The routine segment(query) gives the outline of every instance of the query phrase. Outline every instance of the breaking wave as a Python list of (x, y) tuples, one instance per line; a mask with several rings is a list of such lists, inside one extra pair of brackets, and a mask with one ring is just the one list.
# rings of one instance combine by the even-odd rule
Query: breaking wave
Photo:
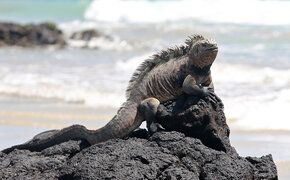
[(263, 129), (290, 130), (289, 114), (290, 100), (290, 70), (280, 70), (267, 67), (263, 68), (257, 68), (245, 65), (216, 64), (213, 68), (213, 76), (216, 87), (216, 93), (220, 95), (225, 105), (225, 113), (233, 129), (234, 128), (241, 128), (246, 130)]
[(85, 16), (87, 19), (105, 22), (153, 23), (162, 22), (184, 20), (192, 19), (200, 21), (219, 23), (257, 24), (268, 25), (290, 25), (290, 10), (290, 1), (268, 0), (269, 1), (260, 0), (182, 0), (109, 0), (111, 1), (103, 0), (94, 0), (85, 12)]
[[(224, 101), (226, 114), (231, 126), (248, 129), (283, 129), (290, 130), (289, 114), (290, 100), (290, 69), (276, 69), (268, 67), (258, 67), (225, 63), (215, 63), (212, 68), (213, 78), (215, 84), (216, 92)], [(5, 94), (32, 97), (46, 98), (50, 99), (55, 98), (71, 103), (80, 103), (87, 106), (98, 107), (109, 107), (118, 108), (125, 100), (125, 90), (131, 75), (138, 65), (152, 53), (146, 53), (141, 56), (137, 56), (124, 60), (118, 60), (107, 65), (110, 68), (83, 68), (76, 71), (73, 70), (68, 73), (64, 66), (56, 68), (58, 72), (50, 73), (43, 73), (26, 68), (29, 72), (14, 72), (6, 68), (0, 68), (0, 93)], [(72, 69), (72, 67), (67, 68)]]

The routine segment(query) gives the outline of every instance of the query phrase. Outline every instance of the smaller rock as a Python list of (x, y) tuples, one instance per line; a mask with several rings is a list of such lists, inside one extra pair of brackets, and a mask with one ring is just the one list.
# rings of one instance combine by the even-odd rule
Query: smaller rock
[(91, 38), (97, 38), (103, 35), (99, 32), (93, 29), (89, 29), (87, 30), (82, 31), (78, 32), (74, 32), (71, 36), (70, 39), (76, 40), (80, 40), (89, 41), (93, 39)]
[(116, 46), (115, 42), (116, 40), (112, 37), (108, 35), (106, 35), (94, 29), (86, 29), (88, 30), (79, 31), (75, 32), (71, 35), (67, 41), (70, 46), (75, 47), (81, 48), (85, 48), (100, 49), (98, 48), (107, 49), (114, 49), (115, 45)]
[(226, 122), (226, 119), (223, 110), (224, 106), (221, 100), (213, 92), (210, 95), (204, 98), (200, 98), (195, 96), (184, 95), (177, 99), (160, 104), (158, 108), (156, 120), (159, 123), (168, 131), (176, 131), (181, 132), (188, 136), (200, 139), (205, 145), (214, 149), (219, 150), (223, 150), (224, 152), (228, 152), (235, 151), (230, 144), (229, 138), (230, 130)]
[[(269, 177), (277, 177), (277, 172), (275, 164), (273, 160), (272, 155), (268, 155), (264, 156), (260, 157), (262, 158), (252, 157), (246, 157), (245, 159), (249, 161), (254, 167), (255, 165), (255, 172), (254, 170), (255, 175), (255, 179), (270, 179)], [(272, 178), (274, 179), (276, 178)]]

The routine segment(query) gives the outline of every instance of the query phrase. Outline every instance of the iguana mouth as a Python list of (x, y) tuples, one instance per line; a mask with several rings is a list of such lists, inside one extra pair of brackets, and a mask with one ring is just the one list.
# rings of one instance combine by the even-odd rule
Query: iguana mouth
[(207, 48), (207, 51), (218, 51), (218, 47), (209, 47), (211, 48)]

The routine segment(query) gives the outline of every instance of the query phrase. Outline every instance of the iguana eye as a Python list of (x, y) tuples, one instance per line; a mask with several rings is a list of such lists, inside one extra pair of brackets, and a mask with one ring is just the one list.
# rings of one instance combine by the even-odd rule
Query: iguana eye
[(195, 53), (196, 56), (198, 56), (199, 52), (199, 48), (196, 48)]
[(226, 132), (227, 137), (229, 137), (230, 133), (230, 129), (227, 129)]

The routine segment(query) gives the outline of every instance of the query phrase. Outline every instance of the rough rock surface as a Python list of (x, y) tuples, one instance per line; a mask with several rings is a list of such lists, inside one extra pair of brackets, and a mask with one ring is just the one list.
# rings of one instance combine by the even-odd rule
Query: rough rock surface
[[(32, 152), (25, 150), (15, 150), (8, 154), (0, 153), (0, 179), (7, 179), (11, 178), (20, 179), (24, 177), (27, 179), (189, 179), (193, 180), (198, 179), (210, 180), (215, 179), (223, 180), (232, 179), (254, 180), (271, 179), (277, 179), (277, 170), (271, 155), (264, 156), (259, 158), (255, 157), (248, 157), (244, 158), (239, 156), (231, 145), (228, 138), (229, 134), (224, 115), (222, 102), (213, 93), (210, 97), (202, 99), (184, 96), (175, 101), (170, 101), (159, 106), (157, 117), (158, 122), (169, 132), (158, 132), (149, 137), (146, 130), (140, 130), (133, 132), (128, 138), (111, 140), (88, 147), (87, 143), (79, 141), (70, 141), (45, 149), (40, 152)], [(172, 131), (170, 130), (177, 130), (181, 132)]]
[(80, 141), (70, 141), (46, 149), (40, 152), (31, 152), (24, 150), (16, 150), (7, 155), (0, 152), (0, 175), (1, 179), (7, 179), (11, 178), (20, 179), (24, 177), (27, 179), (192, 179), (206, 179), (210, 180), (215, 179), (252, 179), (277, 179), (277, 171), (271, 155), (264, 156), (260, 158), (246, 157), (248, 158), (239, 157), (238, 154), (228, 154), (222, 151), (217, 151), (206, 146), (198, 139), (187, 137), (182, 133), (171, 131), (173, 132), (158, 132), (148, 139), (142, 139), (133, 137), (126, 140), (118, 139), (109, 141), (91, 146), (82, 150), (82, 145)]
[(218, 150), (222, 150), (226, 152), (232, 151), (229, 140), (230, 130), (226, 122), (226, 119), (223, 110), (224, 110), (224, 106), (221, 100), (213, 92), (210, 95), (202, 99), (195, 96), (184, 95), (177, 99), (178, 100), (168, 101), (162, 104), (158, 108), (157, 117), (157, 121), (167, 130), (172, 131), (176, 131), (181, 132), (188, 136), (200, 139), (204, 144), (214, 149)]
[(65, 44), (62, 33), (53, 23), (45, 23), (34, 25), (35, 24), (23, 25), (12, 23), (0, 23), (0, 46), (12, 46), (12, 45), (28, 47), (38, 46), (55, 45), (61, 45), (61, 46)]
[(108, 39), (111, 39), (112, 41), (112, 37), (111, 37), (107, 35), (105, 35), (94, 29), (88, 29), (86, 30), (75, 32), (70, 36), (70, 39), (74, 40), (78, 40), (89, 41), (93, 39), (93, 38), (97, 38), (104, 37)]
[(79, 48), (91, 48), (96, 49), (100, 48), (107, 49), (115, 49), (116, 46), (119, 46), (115, 43), (123, 43), (117, 39), (116, 39), (109, 35), (106, 35), (94, 29), (87, 29), (80, 31), (73, 32), (71, 35), (63, 33), (54, 23), (50, 22), (43, 23), (39, 24), (31, 24), (23, 25), (14, 23), (4, 22), (0, 22), (0, 46), (9, 46), (32, 47), (45, 47), (51, 45), (61, 48), (67, 46)]
[(74, 32), (67, 40), (68, 44), (73, 47), (85, 48), (98, 49), (100, 48), (107, 49), (113, 48), (114, 50), (114, 43), (115, 39), (111, 36), (110, 35), (106, 35), (94, 29), (86, 29), (86, 30)]

